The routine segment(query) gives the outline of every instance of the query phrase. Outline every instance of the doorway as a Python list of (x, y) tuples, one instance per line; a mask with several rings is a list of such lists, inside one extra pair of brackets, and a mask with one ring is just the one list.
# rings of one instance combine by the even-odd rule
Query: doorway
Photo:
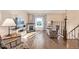
[(35, 29), (38, 30), (44, 30), (44, 24), (43, 17), (36, 17), (35, 20)]

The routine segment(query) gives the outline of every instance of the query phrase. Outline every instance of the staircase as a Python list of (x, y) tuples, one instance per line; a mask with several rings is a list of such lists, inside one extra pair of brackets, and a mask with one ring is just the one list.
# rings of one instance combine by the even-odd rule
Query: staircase
[(79, 48), (79, 26), (78, 24), (75, 28), (70, 31), (67, 35), (68, 36), (67, 39), (67, 48)]
[(78, 25), (68, 33), (68, 39), (79, 39), (79, 25)]
[(55, 25), (57, 23), (58, 24), (60, 28), (59, 27), (60, 34), (62, 37), (64, 41), (66, 48), (79, 48), (79, 26), (78, 24), (75, 28), (74, 26), (74, 30), (73, 28), (68, 34), (67, 31), (67, 17), (63, 20), (65, 21), (59, 22), (54, 22)]

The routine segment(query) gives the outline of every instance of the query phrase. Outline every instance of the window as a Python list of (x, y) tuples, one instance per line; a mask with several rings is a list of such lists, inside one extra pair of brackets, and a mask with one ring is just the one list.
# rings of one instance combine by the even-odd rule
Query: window
[(35, 19), (35, 23), (36, 27), (43, 27), (43, 18), (41, 17), (39, 17)]
[(21, 17), (17, 17), (16, 21), (17, 27), (18, 28), (22, 28), (24, 25), (24, 19)]

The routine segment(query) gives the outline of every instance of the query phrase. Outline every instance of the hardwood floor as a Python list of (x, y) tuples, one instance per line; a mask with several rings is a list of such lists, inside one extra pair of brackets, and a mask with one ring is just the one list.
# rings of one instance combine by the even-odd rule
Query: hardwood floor
[(57, 39), (53, 39), (49, 38), (49, 37), (45, 31), (37, 31), (34, 37), (30, 39), (32, 40), (30, 41), (28, 46), (30, 46), (27, 48), (32, 49), (59, 49), (72, 48), (79, 48), (79, 44), (78, 46), (79, 42), (79, 41), (75, 40), (67, 40), (67, 44), (65, 41), (64, 42), (62, 38)]
[[(63, 46), (63, 41), (62, 40), (52, 39), (51, 40), (45, 31), (39, 31), (37, 32), (36, 33), (36, 34), (34, 38), (32, 38), (33, 40), (32, 39), (32, 44), (30, 45), (33, 45), (29, 48), (34, 49), (46, 49), (59, 48), (65, 48), (64, 44)], [(60, 42), (62, 41), (62, 43)]]

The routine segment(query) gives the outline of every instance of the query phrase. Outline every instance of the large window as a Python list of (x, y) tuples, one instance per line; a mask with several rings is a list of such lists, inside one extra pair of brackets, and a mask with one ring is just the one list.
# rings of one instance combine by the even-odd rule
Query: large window
[(16, 20), (17, 28), (22, 28), (24, 25), (24, 19), (21, 17), (17, 17)]
[(35, 23), (36, 27), (43, 27), (43, 18), (42, 17), (38, 17), (35, 19)]

